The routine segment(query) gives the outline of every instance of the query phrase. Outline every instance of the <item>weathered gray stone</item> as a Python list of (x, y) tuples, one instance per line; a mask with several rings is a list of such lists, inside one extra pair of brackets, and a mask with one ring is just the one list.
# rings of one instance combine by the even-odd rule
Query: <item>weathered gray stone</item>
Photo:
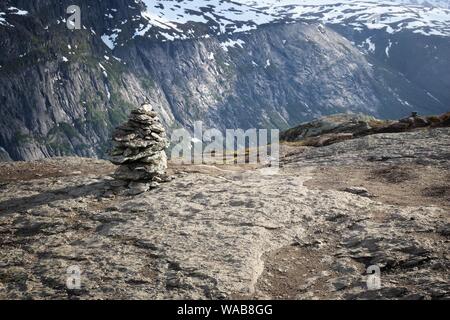
[(138, 182), (131, 182), (128, 186), (129, 190), (130, 191), (128, 191), (130, 195), (136, 195), (141, 194), (148, 191), (151, 187), (150, 183)]
[(115, 147), (112, 151), (110, 161), (115, 164), (120, 165), (115, 174), (115, 178), (120, 180), (131, 181), (130, 186), (130, 194), (135, 195), (148, 191), (150, 188), (149, 184), (160, 176), (164, 176), (167, 168), (167, 157), (164, 151), (168, 145), (164, 128), (160, 125), (157, 117), (157, 113), (152, 111), (153, 108), (149, 104), (145, 104), (131, 112), (128, 122), (117, 129), (114, 134)]
[[(68, 299), (72, 297), (65, 286), (68, 266), (77, 265), (82, 268), (82, 290), (77, 291), (77, 297), (83, 299), (224, 299), (252, 295), (260, 299), (262, 290), (259, 282), (270, 260), (280, 261), (280, 273), (273, 274), (282, 284), (281, 291), (294, 282), (294, 297), (313, 299), (445, 299), (449, 297), (448, 273), (450, 257), (448, 253), (448, 209), (440, 206), (417, 205), (405, 206), (388, 204), (334, 189), (320, 190), (308, 186), (307, 181), (313, 179), (315, 170), (325, 162), (340, 168), (343, 162), (374, 167), (379, 165), (366, 161), (366, 151), (355, 154), (355, 140), (340, 143), (338, 155), (328, 156), (327, 147), (299, 153), (294, 161), (293, 156), (281, 159), (285, 164), (277, 175), (268, 176), (257, 170), (228, 171), (213, 167), (208, 171), (204, 166), (176, 168), (180, 174), (176, 182), (163, 184), (156, 190), (131, 197), (128, 190), (112, 199), (97, 197), (111, 181), (107, 181), (94, 169), (89, 177), (84, 175), (11, 182), (1, 186), (0, 199), (1, 268), (0, 299)], [(373, 141), (379, 152), (388, 154), (398, 151), (397, 163), (408, 165), (409, 152), (429, 154), (443, 165), (448, 165), (448, 139), (450, 131), (440, 129), (438, 138), (422, 132), (382, 135)], [(367, 286), (367, 268), (374, 263), (381, 267), (381, 289), (370, 291)], [(271, 257), (271, 253), (278, 252), (283, 248), (298, 249), (298, 255), (289, 255), (286, 260)], [(155, 187), (156, 178), (151, 181), (138, 181), (132, 184), (136, 192)], [(90, 159), (54, 159), (52, 164), (59, 163), (80, 165)], [(280, 288), (267, 294), (265, 298), (277, 298), (281, 292)]]
[(0, 147), (0, 162), (5, 162), (12, 161), (12, 160), (8, 153), (4, 148)]
[(365, 188), (361, 187), (348, 187), (343, 190), (346, 192), (347, 192), (358, 195), (366, 197), (370, 197), (372, 196), (369, 191)]

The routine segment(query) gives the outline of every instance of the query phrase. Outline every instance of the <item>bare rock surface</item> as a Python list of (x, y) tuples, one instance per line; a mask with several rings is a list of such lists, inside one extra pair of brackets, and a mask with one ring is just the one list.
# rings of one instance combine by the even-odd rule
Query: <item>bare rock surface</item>
[(282, 133), (280, 137), (283, 141), (295, 142), (300, 145), (307, 146), (321, 147), (360, 137), (384, 133), (394, 133), (411, 131), (420, 128), (428, 128), (449, 127), (450, 112), (437, 116), (419, 116), (415, 111), (409, 117), (403, 118), (397, 121), (389, 120), (381, 120), (374, 117), (363, 114), (338, 114), (322, 117), (290, 129)]
[[(266, 175), (259, 168), (202, 166), (168, 166), (177, 179), (140, 195), (122, 195), (112, 191), (125, 187), (104, 173), (97, 174), (98, 161), (69, 158), (51, 160), (65, 167), (76, 161), (85, 161), (84, 174), (41, 177), (24, 180), (0, 180), (0, 298), (33, 299), (164, 299), (191, 298), (195, 299), (266, 298), (313, 299), (449, 299), (449, 251), (450, 221), (445, 200), (450, 148), (450, 129), (436, 129), (429, 131), (374, 135), (368, 148), (366, 138), (351, 140), (321, 148), (291, 148), (285, 152), (279, 175)], [(434, 181), (444, 187), (444, 193), (438, 193), (436, 202), (391, 204), (366, 185), (349, 184), (345, 187), (366, 188), (374, 197), (368, 197), (344, 191), (344, 185), (322, 186), (320, 170), (363, 168), (370, 171), (394, 165), (402, 167), (423, 166), (423, 162), (439, 172)], [(71, 290), (66, 288), (67, 268), (75, 265), (82, 269), (81, 290)], [(377, 264), (381, 269), (381, 289), (368, 291), (366, 268)], [(390, 182), (381, 180), (386, 190), (394, 187)], [(352, 171), (346, 171), (344, 176), (351, 177)], [(0, 178), (2, 170), (7, 167), (0, 164)]]
[(0, 147), (0, 162), (3, 162), (12, 161), (12, 160), (8, 153), (4, 148)]
[(381, 164), (398, 163), (402, 164), (415, 163), (434, 166), (439, 165), (448, 166), (450, 155), (450, 140), (445, 138), (449, 136), (450, 128), (436, 128), (434, 129), (422, 129), (415, 131), (400, 133), (387, 133), (370, 135), (356, 139), (343, 142), (320, 148), (312, 148), (304, 149), (306, 152), (289, 154), (285, 160), (288, 166), (297, 167), (307, 165), (331, 165), (336, 166), (349, 164), (357, 162), (371, 162)]

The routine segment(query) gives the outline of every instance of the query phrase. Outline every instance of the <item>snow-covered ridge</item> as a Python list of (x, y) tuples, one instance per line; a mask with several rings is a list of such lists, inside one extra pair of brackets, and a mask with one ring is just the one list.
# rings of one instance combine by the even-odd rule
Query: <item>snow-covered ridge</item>
[[(116, 26), (101, 36), (106, 45), (111, 49), (137, 37), (145, 37), (163, 41), (204, 37), (215, 35), (223, 35), (250, 31), (261, 25), (277, 21), (289, 21), (296, 20), (320, 22), (327, 24), (340, 24), (348, 25), (359, 31), (366, 29), (383, 29), (390, 33), (394, 33), (406, 30), (427, 35), (450, 36), (450, 10), (445, 8), (450, 4), (449, 0), (336, 0), (200, 0), (134, 0), (134, 5), (141, 8), (140, 13), (124, 21), (118, 22)], [(131, 21), (135, 23), (134, 34), (121, 37), (123, 25)], [(105, 16), (112, 19), (114, 11)]]
[[(145, 8), (141, 13), (141, 17), (133, 17), (134, 21), (140, 19), (139, 27), (135, 31), (133, 37), (142, 36), (153, 37), (162, 41), (193, 38), (201, 36), (228, 34), (253, 30), (262, 24), (269, 23), (279, 18), (253, 7), (227, 0), (179, 0), (175, 1), (159, 0), (141, 0)], [(116, 34), (107, 35), (108, 40), (112, 40), (113, 44), (116, 44), (114, 40), (118, 35), (117, 30), (120, 34), (120, 29), (116, 29)], [(135, 3), (141, 2), (136, 0)]]
[[(273, 15), (283, 16), (287, 18), (311, 21), (317, 21), (328, 24), (343, 24), (353, 26), (357, 31), (363, 28), (376, 29), (385, 29), (389, 34), (407, 30), (426, 35), (450, 36), (450, 1), (446, 0), (425, 1), (417, 0), (398, 0), (394, 1), (378, 0), (297, 0), (254, 0), (249, 4)], [(235, 0), (242, 2), (249, 2), (244, 0)]]
[(239, 3), (228, 0), (178, 0), (174, 1), (162, 0), (134, 0), (135, 5), (142, 5), (142, 9), (139, 15), (131, 17), (126, 21), (121, 22), (107, 33), (102, 35), (102, 39), (109, 48), (124, 44), (120, 36), (123, 25), (131, 22), (138, 23), (134, 33), (129, 37), (134, 38), (141, 36), (162, 41), (203, 37), (213, 35), (230, 34), (240, 32), (244, 32), (252, 30), (263, 24), (272, 22), (278, 19), (278, 17), (267, 13), (257, 8), (249, 6), (243, 3)]
[(408, 5), (412, 6), (433, 7), (439, 7), (449, 9), (450, 7), (450, 0), (361, 0), (297, 0), (235, 0), (236, 2), (245, 3), (249, 5), (257, 7), (268, 6), (306, 5), (329, 5), (345, 3), (352, 2), (369, 2), (381, 4), (387, 4), (385, 3)]
[(448, 0), (393, 0), (393, 1), (405, 4), (419, 5), (428, 6), (432, 6), (445, 8), (449, 9), (450, 7), (450, 1)]
[(142, 0), (146, 7), (146, 9), (142, 14), (152, 26), (154, 26), (169, 30), (179, 31), (178, 26), (190, 23), (194, 23), (213, 24), (218, 33), (224, 33), (228, 31), (238, 32), (253, 29), (258, 25), (271, 22), (275, 17), (262, 11), (246, 5), (230, 1), (218, 0), (193, 0), (172, 1), (150, 0)]
[[(105, 30), (99, 35), (105, 44), (111, 49), (124, 45), (129, 41), (138, 37), (144, 37), (160, 41), (206, 37), (214, 35), (230, 35), (236, 33), (251, 31), (259, 26), (277, 21), (287, 21), (298, 20), (352, 26), (355, 30), (374, 29), (381, 29), (392, 34), (405, 30), (427, 35), (450, 36), (450, 4), (450, 0), (263, 0), (129, 0), (129, 8), (133, 8), (129, 17), (116, 19), (118, 9), (112, 6), (101, 18), (108, 20), (109, 29)], [(12, 27), (8, 20), (9, 15), (29, 15), (26, 11), (11, 7), (0, 12), (0, 25)]]

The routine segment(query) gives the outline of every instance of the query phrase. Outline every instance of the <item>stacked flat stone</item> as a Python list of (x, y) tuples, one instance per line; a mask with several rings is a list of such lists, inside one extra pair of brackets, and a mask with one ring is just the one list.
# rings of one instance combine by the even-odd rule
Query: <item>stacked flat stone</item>
[(146, 103), (131, 111), (128, 122), (118, 127), (113, 134), (113, 139), (115, 146), (111, 153), (111, 162), (120, 166), (114, 175), (115, 179), (127, 182), (130, 189), (134, 189), (137, 193), (144, 192), (151, 188), (156, 186), (167, 178), (166, 174), (167, 164), (167, 157), (165, 151), (169, 144), (165, 131), (156, 113), (150, 104)]

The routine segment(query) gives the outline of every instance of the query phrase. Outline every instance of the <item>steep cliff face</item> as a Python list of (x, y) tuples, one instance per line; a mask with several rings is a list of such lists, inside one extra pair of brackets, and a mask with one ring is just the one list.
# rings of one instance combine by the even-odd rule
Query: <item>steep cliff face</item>
[(348, 0), (344, 1), (330, 0), (321, 1), (307, 0), (256, 0), (252, 5), (271, 14), (275, 14), (288, 19), (322, 23), (332, 28), (345, 37), (364, 53), (374, 60), (374, 64), (383, 66), (390, 71), (399, 74), (402, 82), (408, 82), (414, 85), (415, 89), (409, 92), (404, 104), (413, 103), (425, 108), (431, 103), (422, 97), (424, 93), (448, 110), (450, 103), (450, 40), (450, 1), (446, 0), (427, 1), (405, 0), (386, 1), (382, 0)]
[(450, 37), (439, 35), (426, 35), (419, 32), (403, 31), (395, 33), (387, 32), (387, 28), (380, 30), (375, 30), (362, 26), (357, 32), (349, 25), (332, 24), (330, 27), (351, 41), (358, 48), (375, 61), (376, 65), (384, 66), (384, 68), (399, 75), (406, 82), (412, 85), (416, 88), (409, 92), (405, 103), (414, 103), (423, 107), (431, 106), (429, 99), (423, 99), (427, 96), (433, 100), (435, 105), (441, 105), (441, 111), (449, 110), (450, 102), (450, 59)]
[[(315, 24), (309, 25), (298, 23), (265, 26), (248, 34), (240, 34), (229, 39), (213, 38), (191, 41), (168, 42), (164, 44), (137, 41), (131, 50), (117, 52), (140, 77), (155, 79), (157, 87), (163, 91), (173, 114), (179, 123), (189, 127), (195, 120), (204, 120), (207, 125), (222, 128), (272, 127), (285, 128), (304, 120), (324, 114), (346, 111), (371, 113), (384, 117), (404, 114), (408, 111), (395, 91), (395, 87), (381, 75), (386, 70), (371, 65), (366, 58), (347, 41), (334, 32)], [(237, 43), (225, 49), (224, 43)], [(406, 94), (399, 89), (399, 95)]]
[[(229, 8), (220, 8), (216, 15), (201, 11), (209, 19), (204, 22), (178, 24), (173, 26), (166, 21), (161, 25), (158, 19), (145, 19), (149, 3), (124, 0), (79, 2), (82, 12), (82, 30), (69, 31), (65, 24), (67, 16), (65, 10), (72, 2), (63, 0), (57, 5), (47, 0), (33, 1), (7, 1), (0, 6), (4, 23), (0, 23), (0, 64), (0, 146), (15, 160), (28, 160), (58, 155), (105, 156), (112, 127), (124, 120), (130, 107), (148, 99), (154, 105), (167, 129), (183, 126), (189, 128), (199, 119), (207, 126), (222, 129), (229, 128), (274, 127), (283, 129), (320, 115), (351, 111), (369, 113), (382, 118), (391, 117), (397, 118), (414, 109), (422, 113), (438, 113), (445, 108), (442, 102), (405, 77), (401, 72), (363, 52), (339, 34), (317, 23), (286, 22), (251, 10), (261, 21), (257, 23), (242, 19), (224, 27), (222, 16)], [(232, 28), (246, 32), (229, 32)], [(153, 25), (145, 27), (149, 20)]]
[[(114, 57), (93, 28), (100, 30), (107, 27), (103, 18), (94, 20), (96, 15), (102, 16), (102, 12), (107, 9), (107, 4), (96, 1), (91, 3), (90, 10), (84, 10), (83, 22), (92, 27), (71, 31), (65, 25), (66, 9), (70, 4), (53, 5), (51, 1), (19, 2), (2, 3), (1, 11), (10, 13), (9, 6), (14, 4), (26, 11), (20, 15), (6, 14), (6, 25), (0, 25), (1, 40), (0, 47), (5, 54), (0, 56), (0, 144), (14, 160), (36, 159), (49, 156), (75, 154), (93, 157), (104, 156), (108, 146), (108, 138), (113, 127), (117, 125), (125, 119), (129, 108), (142, 102), (146, 96), (141, 80), (128, 71), (127, 66)], [(117, 1), (115, 5), (123, 4), (122, 8), (126, 14), (126, 1)], [(170, 123), (171, 119), (167, 117), (164, 122)], [(83, 5), (88, 8), (89, 0)], [(157, 95), (152, 94), (152, 98), (158, 99)]]

